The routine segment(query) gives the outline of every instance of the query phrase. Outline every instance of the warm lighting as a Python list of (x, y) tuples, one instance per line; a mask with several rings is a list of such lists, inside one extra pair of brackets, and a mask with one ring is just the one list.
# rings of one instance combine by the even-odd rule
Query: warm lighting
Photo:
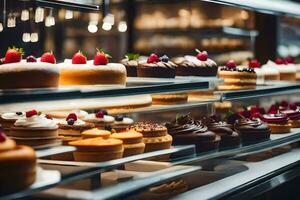
[(21, 15), (21, 21), (25, 21), (29, 20), (30, 15), (29, 10), (22, 10)]
[(23, 42), (30, 42), (31, 38), (30, 33), (23, 33), (22, 38)]
[(14, 15), (10, 14), (7, 20), (7, 26), (8, 28), (12, 28), (16, 26), (16, 17)]
[(120, 21), (118, 25), (118, 31), (121, 32), (126, 32), (127, 30), (127, 23), (124, 21)]
[(249, 13), (247, 11), (243, 10), (242, 10), (240, 14), (241, 18), (241, 19), (246, 20), (249, 18)]
[(45, 21), (45, 25), (46, 27), (50, 27), (55, 25), (55, 18), (53, 16), (53, 12), (52, 14), (53, 10), (51, 9), (48, 16), (46, 17)]
[(106, 31), (110, 31), (112, 27), (112, 25), (110, 23), (106, 22), (104, 22), (102, 26), (102, 29)]
[(88, 31), (91, 33), (96, 33), (98, 30), (98, 28), (96, 24), (89, 24), (88, 27)]
[(72, 19), (73, 17), (73, 11), (67, 10), (66, 9), (65, 15), (65, 19)]
[(38, 33), (31, 33), (30, 40), (32, 42), (38, 42)]
[(0, 32), (4, 31), (3, 30), (3, 25), (4, 24), (0, 23)]
[(114, 17), (114, 15), (112, 14), (108, 14), (104, 17), (103, 22), (105, 23), (109, 23), (111, 26), (114, 25), (114, 20), (115, 22)]
[(36, 23), (43, 22), (44, 18), (44, 9), (40, 7), (38, 7), (37, 9), (36, 7), (35, 16), (35, 21)]

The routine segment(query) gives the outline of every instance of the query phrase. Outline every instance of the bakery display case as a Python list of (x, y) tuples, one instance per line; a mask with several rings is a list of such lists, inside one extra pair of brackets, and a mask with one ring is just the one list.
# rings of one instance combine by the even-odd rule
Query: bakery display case
[[(295, 199), (300, 175), (299, 164), (300, 118), (300, 85), (298, 81), (298, 58), (296, 41), (299, 21), (295, 16), (299, 15), (295, 10), (300, 4), (290, 1), (283, 5), (277, 2), (271, 4), (269, 0), (259, 2), (247, 1), (159, 1), (153, 0), (121, 1), (60, 1), (35, 0), (29, 1), (0, 2), (3, 7), (3, 17), (0, 21), (0, 36), (8, 40), (1, 40), (0, 83), (0, 181), (7, 184), (0, 185), (0, 199), (213, 199)], [(267, 39), (268, 31), (260, 24), (270, 19), (267, 28), (279, 30)], [(275, 42), (269, 51), (259, 55), (263, 46)], [(127, 52), (140, 52), (148, 57), (131, 54), (123, 55)], [(5, 51), (12, 43), (25, 49), (12, 47)], [(11, 38), (12, 31), (16, 31), (16, 38)], [(292, 30), (293, 34), (287, 34), (286, 29)], [(28, 40), (27, 36), (24, 31), (30, 31)], [(103, 30), (98, 30), (101, 21)], [(95, 49), (101, 45), (104, 49)], [(280, 58), (275, 59), (276, 52)], [(259, 60), (264, 64), (261, 68)]]

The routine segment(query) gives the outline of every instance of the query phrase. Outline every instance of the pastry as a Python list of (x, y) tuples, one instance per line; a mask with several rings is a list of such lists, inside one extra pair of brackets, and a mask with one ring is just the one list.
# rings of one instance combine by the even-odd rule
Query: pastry
[(10, 112), (8, 113), (4, 113), (0, 115), (0, 123), (3, 129), (7, 131), (9, 131), (10, 128), (13, 127), (14, 124), (16, 120), (21, 118), (25, 117), (25, 112)]
[(18, 119), (14, 124), (14, 125), (8, 133), (10, 137), (14, 139), (17, 143), (18, 144), (22, 144), (37, 147), (45, 145), (50, 145), (57, 144), (59, 140), (58, 139), (58, 127), (55, 121), (42, 114), (38, 113), (36, 110), (32, 110), (25, 113), (25, 117), (23, 118)]
[(266, 64), (261, 67), (261, 69), (264, 75), (264, 77), (266, 81), (275, 80), (280, 80), (280, 75), (279, 71), (276, 67), (276, 64), (273, 62), (269, 60)]
[(81, 140), (74, 141), (69, 143), (69, 145), (77, 147), (77, 151), (73, 152), (74, 159), (75, 161), (94, 162), (101, 162), (122, 158), (124, 150), (122, 140), (110, 138), (106, 139), (99, 137), (97, 138), (93, 138)]
[(218, 74), (219, 78), (224, 79), (224, 83), (223, 84), (218, 86), (219, 91), (220, 90), (238, 90), (255, 89), (256, 87), (257, 76), (254, 70), (250, 68), (237, 68), (235, 62), (231, 60), (227, 62), (226, 66), (221, 68), (218, 72)]
[(201, 121), (207, 126), (209, 131), (211, 131), (215, 133), (221, 137), (219, 148), (222, 149), (232, 148), (239, 147), (241, 142), (240, 139), (241, 141), (239, 134), (235, 131), (234, 130), (232, 125), (224, 121), (221, 121), (218, 117), (214, 116), (210, 116), (212, 117), (204, 118)]
[(140, 122), (135, 124), (131, 127), (137, 132), (142, 133), (143, 137), (143, 141), (145, 144), (145, 152), (157, 151), (158, 150), (168, 149), (171, 147), (172, 141), (172, 136), (168, 134), (168, 131), (166, 127), (162, 125), (154, 123), (146, 122)]
[(286, 115), (287, 115), (287, 116), (289, 119), (289, 123), (291, 124), (292, 128), (300, 128), (300, 111), (299, 109), (295, 110), (289, 109), (288, 110), (280, 111), (282, 113)]
[(112, 128), (118, 132), (122, 131), (126, 131), (134, 122), (133, 119), (127, 117), (121, 116), (123, 115), (119, 115), (115, 117), (115, 120), (112, 126)]
[(88, 113), (86, 111), (82, 110), (72, 110), (68, 111), (47, 111), (44, 113), (51, 117), (55, 119), (64, 119), (71, 113), (75, 113), (79, 119), (83, 119), (84, 117), (88, 115)]
[(137, 132), (134, 130), (129, 130), (129, 131), (117, 133), (112, 134), (110, 137), (112, 138), (119, 139), (123, 141), (124, 152), (123, 157), (125, 157), (139, 154), (143, 153), (145, 149), (145, 145), (143, 142), (143, 136), (142, 134)]
[(218, 68), (216, 63), (212, 60), (208, 58), (208, 55), (206, 51), (199, 52), (201, 51), (197, 50), (197, 55), (195, 56), (187, 56), (174, 58), (173, 61), (177, 66), (176, 69), (176, 76), (216, 76), (217, 74)]
[(187, 93), (170, 93), (166, 94), (155, 94), (151, 95), (152, 97), (152, 102), (153, 104), (162, 105), (175, 104), (186, 103), (188, 99), (188, 97)]
[(152, 54), (148, 57), (147, 61), (140, 61), (138, 66), (137, 69), (137, 76), (140, 77), (146, 77), (165, 78), (173, 78), (175, 77), (176, 69), (175, 70), (176, 64), (168, 60), (170, 59), (165, 55), (159, 58), (156, 54)]
[(59, 74), (59, 70), (55, 63), (55, 56), (51, 53), (44, 53), (39, 61), (33, 56), (29, 56), (26, 60), (22, 60), (23, 50), (18, 48), (9, 48), (6, 53), (4, 60), (4, 64), (1, 65), (0, 70), (0, 89), (6, 89), (29, 88), (35, 88), (56, 87), (58, 86)]
[(114, 125), (115, 119), (115, 118), (109, 115), (108, 114), (106, 110), (100, 110), (100, 111), (86, 115), (83, 119), (86, 122), (93, 123), (95, 126), (96, 127), (100, 129), (105, 129), (105, 127)]
[(276, 65), (274, 66), (279, 70), (280, 76), (280, 80), (293, 81), (297, 80), (296, 79), (296, 71), (297, 73), (296, 67), (292, 64), (288, 64), (284, 59), (278, 58), (275, 61)]
[(272, 134), (276, 134), (289, 133), (291, 129), (292, 125), (289, 122), (287, 115), (280, 113), (276, 114), (266, 114), (262, 115), (262, 120), (266, 122), (269, 126), (272, 131)]
[(259, 119), (257, 118), (251, 120), (251, 119), (244, 118), (240, 118), (235, 122), (234, 127), (240, 136), (243, 144), (250, 144), (258, 142), (267, 140), (270, 138), (271, 128), (265, 123)]
[(107, 130), (101, 130), (97, 128), (92, 128), (94, 129), (90, 129), (82, 132), (81, 135), (83, 139), (93, 138), (97, 137), (101, 137), (106, 139), (107, 138), (111, 135), (111, 132)]
[(103, 52), (98, 50), (95, 56), (93, 61), (86, 61), (86, 59), (78, 59), (78, 57), (84, 57), (80, 52), (74, 55), (71, 61), (66, 59), (64, 63), (59, 64), (60, 72), (60, 85), (84, 85), (107, 84), (119, 84), (124, 85), (126, 82), (126, 69), (123, 64), (115, 63), (108, 63), (108, 55)]
[(257, 76), (257, 84), (261, 84), (260, 85), (264, 84), (265, 76), (263, 70), (261, 68), (261, 63), (256, 59), (252, 59), (254, 60), (249, 60), (248, 67), (254, 69), (255, 72)]
[(139, 54), (129, 53), (127, 54), (126, 54), (124, 59), (121, 60), (121, 62), (126, 68), (127, 72), (127, 76), (130, 77), (137, 77), (137, 69), (139, 57)]
[(24, 189), (28, 187), (34, 183), (36, 178), (36, 155), (34, 150), (28, 146), (18, 145), (12, 140), (6, 137), (2, 130), (0, 132), (0, 173), (1, 171), (0, 180), (1, 181), (0, 188), (0, 193), (1, 195), (18, 191)]
[(220, 140), (220, 136), (213, 132), (208, 130), (207, 126), (206, 126), (200, 121), (195, 121), (188, 115), (184, 115), (177, 118), (177, 119), (172, 122), (168, 123), (166, 123), (166, 127), (168, 128), (168, 132), (172, 135), (173, 139), (173, 144), (178, 145), (186, 145), (195, 144), (197, 153), (214, 150), (217, 150), (219, 146)]

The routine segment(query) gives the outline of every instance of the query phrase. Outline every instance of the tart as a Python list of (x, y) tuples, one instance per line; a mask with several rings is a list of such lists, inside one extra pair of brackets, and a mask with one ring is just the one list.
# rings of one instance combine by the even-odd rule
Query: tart
[(97, 128), (92, 128), (94, 129), (90, 129), (82, 132), (81, 135), (83, 139), (94, 138), (99, 137), (106, 138), (110, 137), (111, 133), (110, 131), (106, 130), (101, 130)]
[(208, 55), (206, 51), (202, 51), (202, 52), (196, 49), (198, 55), (194, 56), (187, 56), (174, 58), (173, 61), (177, 66), (176, 69), (176, 76), (216, 76), (217, 74), (218, 68), (216, 63), (212, 60), (208, 58)]
[(265, 114), (262, 116), (262, 120), (266, 122), (269, 126), (272, 132), (272, 134), (277, 134), (290, 133), (292, 125), (289, 122), (289, 120), (286, 114), (279, 113), (277, 114)]
[(142, 134), (137, 132), (134, 130), (130, 130), (128, 131), (119, 133), (115, 133), (110, 136), (112, 138), (119, 139), (123, 141), (124, 152), (123, 157), (131, 156), (134, 155), (141, 154), (143, 153), (145, 149), (145, 145), (143, 142), (143, 136)]
[(156, 54), (152, 54), (148, 57), (147, 61), (140, 61), (138, 66), (137, 69), (137, 76), (140, 77), (145, 77), (164, 78), (174, 78), (176, 73), (176, 64), (175, 64), (169, 60), (169, 58), (165, 55), (159, 58)]
[(289, 118), (289, 123), (291, 124), (292, 128), (300, 128), (300, 111), (299, 109), (295, 110), (289, 109), (290, 110), (285, 110), (280, 112), (284, 114)]
[(128, 78), (129, 77), (137, 77), (137, 70), (139, 59), (139, 54), (127, 53), (129, 54), (126, 54), (124, 59), (121, 60), (121, 62), (126, 68)]
[(123, 131), (129, 130), (128, 129), (132, 124), (133, 126), (134, 120), (132, 119), (127, 117), (121, 116), (123, 115), (119, 115), (115, 117), (115, 120), (112, 126), (113, 129), (118, 132)]
[(0, 195), (15, 192), (24, 189), (28, 187), (34, 183), (36, 179), (36, 156), (35, 151), (31, 148), (27, 146), (20, 145), (16, 145), (15, 141), (12, 140), (6, 137), (4, 133), (1, 130), (0, 135), (0, 170), (1, 174), (0, 176), (0, 180), (2, 184), (0, 184)]
[(25, 117), (25, 112), (10, 112), (8, 113), (4, 113), (0, 115), (0, 123), (3, 129), (7, 131), (12, 127), (13, 127), (13, 126), (17, 119), (19, 119)]
[(84, 121), (89, 123), (93, 123), (95, 126), (96, 127), (100, 129), (105, 129), (105, 127), (114, 125), (115, 119), (115, 118), (109, 115), (108, 114), (106, 110), (100, 110), (100, 111), (86, 115), (83, 119)]

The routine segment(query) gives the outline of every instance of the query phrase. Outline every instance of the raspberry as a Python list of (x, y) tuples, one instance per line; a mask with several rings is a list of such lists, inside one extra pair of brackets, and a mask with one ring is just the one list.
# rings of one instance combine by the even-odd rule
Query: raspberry
[(234, 60), (230, 60), (226, 63), (226, 67), (230, 69), (232, 69), (236, 68), (236, 64)]
[(31, 111), (26, 112), (26, 117), (28, 118), (38, 114), (39, 113), (35, 110), (31, 110)]
[(196, 57), (197, 57), (198, 60), (205, 61), (208, 59), (208, 53), (205, 51), (199, 52), (201, 51), (199, 51)]
[(66, 121), (70, 120), (68, 119), (74, 119), (72, 120), (77, 121), (77, 119), (78, 119), (76, 114), (75, 113), (71, 113), (67, 116)]
[(157, 55), (153, 53), (148, 57), (147, 62), (148, 63), (152, 63), (159, 62), (160, 61), (158, 55)]
[(104, 112), (100, 111), (95, 114), (96, 118), (103, 118), (104, 116)]

